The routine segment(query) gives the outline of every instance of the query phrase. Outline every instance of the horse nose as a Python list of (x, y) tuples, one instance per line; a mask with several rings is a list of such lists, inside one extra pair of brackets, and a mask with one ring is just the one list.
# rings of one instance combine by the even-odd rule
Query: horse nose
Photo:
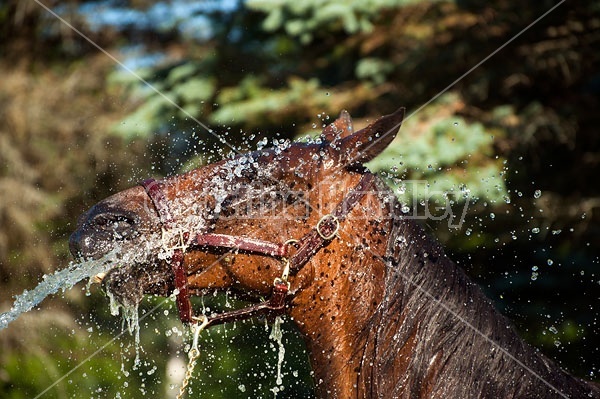
[(71, 253), (75, 259), (90, 258), (95, 258), (95, 253), (96, 243), (94, 239), (84, 232), (78, 230), (71, 235), (69, 239), (69, 248)]
[(97, 237), (95, 235), (93, 231), (92, 232), (84, 230), (77, 230), (69, 237), (69, 250), (76, 260), (89, 259), (98, 259), (104, 255), (108, 250), (107, 244)]

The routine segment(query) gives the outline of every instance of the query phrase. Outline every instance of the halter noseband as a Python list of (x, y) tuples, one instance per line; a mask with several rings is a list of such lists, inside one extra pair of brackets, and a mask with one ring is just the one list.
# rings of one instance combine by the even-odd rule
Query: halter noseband
[[(361, 200), (374, 179), (374, 174), (365, 172), (359, 182), (336, 207), (333, 212), (322, 217), (314, 228), (297, 241), (293, 240), (296, 250), (291, 256), (288, 252), (291, 242), (277, 243), (241, 236), (210, 233), (195, 233), (186, 232), (180, 234), (181, 244), (174, 248), (170, 261), (176, 289), (176, 299), (180, 320), (184, 323), (196, 323), (199, 318), (193, 317), (186, 271), (184, 265), (184, 252), (188, 247), (207, 248), (224, 248), (285, 259), (287, 263), (281, 279), (275, 279), (272, 296), (269, 300), (242, 309), (209, 316), (204, 322), (206, 326), (244, 319), (267, 313), (282, 313), (285, 309), (285, 302), (289, 287), (287, 280), (287, 274), (295, 274), (322, 248), (331, 242), (336, 235), (340, 224), (357, 203)], [(172, 230), (175, 223), (163, 190), (163, 182), (150, 178), (140, 183), (150, 198), (158, 214), (164, 231)]]

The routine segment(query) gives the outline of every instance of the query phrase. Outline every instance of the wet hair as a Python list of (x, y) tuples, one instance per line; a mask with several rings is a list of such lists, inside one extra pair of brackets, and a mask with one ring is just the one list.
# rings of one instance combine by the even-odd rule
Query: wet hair
[[(361, 370), (359, 386), (365, 390), (363, 397), (405, 398), (435, 397), (444, 398), (554, 398), (562, 396), (575, 398), (600, 397), (600, 386), (573, 377), (521, 339), (507, 319), (496, 310), (491, 302), (463, 271), (446, 256), (441, 246), (428, 235), (415, 221), (404, 218), (397, 200), (391, 211), (392, 221), (388, 231), (388, 244), (385, 256), (386, 270), (384, 299), (361, 334), (367, 343), (362, 349), (362, 366), (372, 366), (371, 371)], [(390, 192), (380, 181), (379, 190)]]

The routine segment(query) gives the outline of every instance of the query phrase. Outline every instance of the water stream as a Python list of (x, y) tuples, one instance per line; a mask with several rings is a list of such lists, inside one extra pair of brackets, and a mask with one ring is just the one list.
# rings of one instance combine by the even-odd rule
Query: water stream
[(106, 272), (115, 266), (117, 259), (114, 251), (108, 254), (100, 260), (92, 260), (77, 262), (71, 262), (68, 267), (57, 271), (55, 273), (44, 275), (40, 283), (33, 290), (24, 290), (22, 294), (16, 296), (13, 305), (9, 311), (0, 314), (0, 330), (5, 328), (22, 314), (30, 310), (42, 302), (47, 296), (55, 294), (60, 290), (65, 291), (84, 279)]
[(283, 390), (282, 369), (285, 353), (285, 348), (283, 344), (282, 339), (283, 334), (282, 332), (281, 325), (283, 320), (281, 317), (277, 317), (274, 322), (269, 338), (273, 340), (277, 344), (278, 350), (277, 374), (276, 379), (276, 386), (271, 389), (274, 395), (274, 398), (277, 398), (277, 394)]

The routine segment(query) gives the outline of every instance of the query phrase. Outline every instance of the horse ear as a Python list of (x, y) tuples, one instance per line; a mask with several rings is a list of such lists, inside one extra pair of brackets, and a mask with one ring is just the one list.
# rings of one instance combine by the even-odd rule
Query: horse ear
[(340, 161), (345, 164), (365, 163), (371, 160), (381, 153), (394, 139), (402, 123), (405, 113), (405, 108), (403, 107), (392, 114), (384, 116), (380, 118), (360, 131), (344, 137), (340, 137), (336, 139), (332, 146), (337, 147), (341, 153)]
[(324, 128), (321, 134), (321, 138), (326, 141), (330, 142), (336, 139), (346, 137), (350, 135), (354, 132), (352, 119), (350, 115), (346, 110), (342, 110), (339, 116), (335, 121)]

